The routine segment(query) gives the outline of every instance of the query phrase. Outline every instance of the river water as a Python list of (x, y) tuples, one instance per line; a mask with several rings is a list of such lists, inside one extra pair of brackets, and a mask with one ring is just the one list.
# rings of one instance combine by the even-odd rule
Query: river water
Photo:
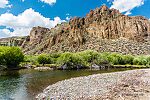
[(85, 76), (94, 74), (103, 73), (113, 72), (120, 71), (128, 70), (130, 69), (120, 68), (118, 69), (101, 70), (97, 71), (85, 70), (80, 70), (62, 71), (49, 71), (41, 72), (33, 70), (25, 69), (26, 70), (14, 71), (4, 72), (0, 72), (1, 76), (0, 77), (0, 100), (33, 100), (35, 96), (39, 93), (49, 85), (50, 85), (62, 80), (67, 79), (74, 77)]

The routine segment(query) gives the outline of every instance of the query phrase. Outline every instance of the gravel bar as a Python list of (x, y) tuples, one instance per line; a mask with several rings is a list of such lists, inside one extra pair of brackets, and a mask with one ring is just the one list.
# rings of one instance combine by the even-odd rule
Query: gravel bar
[(150, 100), (150, 69), (136, 69), (138, 70), (134, 70), (119, 72), (110, 73), (98, 74), (87, 76), (75, 78), (73, 78), (66, 80), (61, 81), (47, 87), (43, 92), (43, 93), (38, 94), (36, 97), (37, 100)]

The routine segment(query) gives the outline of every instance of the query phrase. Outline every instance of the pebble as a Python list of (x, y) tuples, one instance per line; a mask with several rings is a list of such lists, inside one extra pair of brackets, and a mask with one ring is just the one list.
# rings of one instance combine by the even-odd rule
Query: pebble
[[(73, 78), (66, 80), (61, 81), (47, 87), (43, 92), (43, 93), (38, 94), (36, 97), (37, 100), (46, 100), (50, 98), (50, 100), (85, 100), (95, 97), (99, 97), (102, 96), (107, 93), (111, 91), (113, 85), (114, 87), (118, 84), (122, 82), (121, 81), (125, 78), (127, 78), (133, 76), (138, 75), (142, 73), (143, 73), (144, 69), (140, 70), (135, 70), (119, 72), (110, 73), (98, 74), (87, 76), (75, 78)], [(150, 73), (150, 70), (149, 71)]]

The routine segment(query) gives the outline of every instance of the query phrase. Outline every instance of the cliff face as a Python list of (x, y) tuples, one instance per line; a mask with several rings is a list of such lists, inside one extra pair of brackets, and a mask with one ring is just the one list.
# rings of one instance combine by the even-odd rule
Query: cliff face
[(86, 32), (90, 35), (93, 36), (100, 37), (103, 39), (117, 39), (121, 37), (123, 37), (130, 40), (134, 40), (138, 42), (144, 42), (147, 40), (150, 33), (150, 22), (146, 19), (143, 17), (130, 17), (123, 15), (118, 11), (114, 9), (109, 9), (105, 6), (100, 7), (102, 8), (98, 8), (93, 11), (92, 9), (88, 15), (84, 18), (75, 18), (70, 21), (70, 25), (72, 30), (75, 32), (77, 31), (78, 33), (78, 30), (82, 32), (82, 31)]
[(149, 39), (150, 33), (150, 22), (149, 20), (145, 18), (140, 16), (136, 17), (132, 17), (126, 16), (120, 13), (118, 10), (114, 9), (110, 9), (105, 6), (103, 6), (90, 11), (84, 18), (80, 18), (76, 17), (70, 20), (69, 23), (63, 23), (59, 25), (58, 25), (54, 28), (50, 29), (39, 27), (35, 27), (31, 30), (30, 35), (24, 42), (22, 45), (22, 47), (25, 53), (30, 54), (40, 53), (44, 52), (46, 53), (60, 51), (71, 51), (73, 52), (80, 51), (88, 49), (93, 49), (99, 51), (127, 53), (138, 54), (149, 54), (150, 52), (150, 37)]
[(26, 37), (11, 37), (9, 38), (1, 38), (0, 41), (0, 46), (21, 46), (24, 41)]

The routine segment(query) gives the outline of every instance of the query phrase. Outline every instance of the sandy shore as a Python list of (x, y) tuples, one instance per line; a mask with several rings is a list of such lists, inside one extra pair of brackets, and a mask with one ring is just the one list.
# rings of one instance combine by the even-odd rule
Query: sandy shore
[(41, 100), (65, 100), (150, 100), (150, 69), (141, 69), (139, 70), (135, 70), (120, 72), (111, 73), (99, 74), (82, 77), (74, 78), (67, 80), (65, 80), (58, 82), (55, 84), (49, 86), (40, 94), (36, 96), (36, 99)]

